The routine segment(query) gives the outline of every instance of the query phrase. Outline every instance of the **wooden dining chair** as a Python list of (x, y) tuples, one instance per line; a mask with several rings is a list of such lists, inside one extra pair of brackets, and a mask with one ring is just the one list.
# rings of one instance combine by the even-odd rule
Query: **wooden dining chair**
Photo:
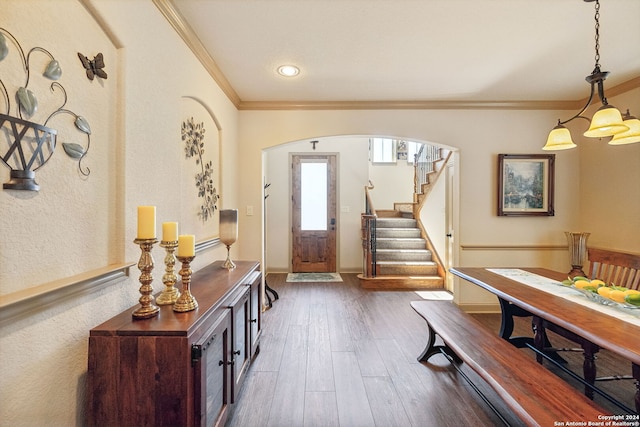
[(640, 290), (640, 255), (595, 248), (588, 248), (589, 274), (589, 279), (599, 279), (603, 281), (608, 285), (612, 284), (630, 289)]

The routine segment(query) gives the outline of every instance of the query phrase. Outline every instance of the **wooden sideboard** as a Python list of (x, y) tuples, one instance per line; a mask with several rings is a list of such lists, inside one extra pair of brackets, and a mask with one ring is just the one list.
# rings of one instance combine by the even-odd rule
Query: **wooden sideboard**
[(144, 320), (133, 320), (131, 314), (137, 306), (123, 312), (91, 330), (89, 339), (87, 390), (87, 426), (223, 426), (228, 416), (231, 406), (235, 402), (253, 357), (259, 352), (259, 341), (261, 330), (260, 274), (258, 261), (235, 261), (237, 267), (229, 271), (218, 261), (194, 273), (192, 277), (191, 290), (199, 305), (196, 310), (184, 313), (175, 313), (170, 306), (161, 306), (158, 316)]

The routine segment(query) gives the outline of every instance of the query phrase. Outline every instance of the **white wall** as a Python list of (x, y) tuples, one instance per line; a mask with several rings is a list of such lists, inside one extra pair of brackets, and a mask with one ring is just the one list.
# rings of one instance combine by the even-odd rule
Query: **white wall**
[[(77, 0), (3, 0), (0, 4), (0, 26), (14, 34), (26, 50), (36, 45), (46, 48), (62, 63), (63, 75), (60, 82), (66, 87), (69, 99), (67, 107), (86, 117), (92, 127), (91, 148), (84, 164), (92, 169), (88, 178), (79, 176), (76, 165), (58, 147), (50, 162), (37, 172), (40, 193), (0, 190), (0, 262), (0, 296), (10, 295), (114, 263), (137, 262), (141, 250), (133, 243), (136, 233), (136, 205), (156, 204), (159, 238), (163, 221), (178, 220), (183, 234), (199, 228), (199, 219), (181, 208), (182, 193), (196, 188), (180, 186), (185, 161), (180, 132), (182, 96), (196, 96), (212, 110), (221, 125), (223, 159), (220, 208), (237, 206), (237, 111), (150, 1), (106, 0), (86, 0), (87, 8)], [(64, 300), (51, 307), (44, 307), (0, 326), (0, 426), (82, 426), (84, 422), (88, 330), (139, 302), (139, 270), (134, 266), (126, 279), (93, 292)], [(77, 57), (79, 51), (91, 58), (100, 51), (105, 55), (107, 79), (89, 82)], [(62, 117), (51, 124), (58, 129), (59, 141), (83, 142), (76, 135), (72, 121)], [(36, 53), (30, 88), (43, 92), (40, 105), (44, 110), (49, 88), (37, 82), (44, 57)], [(11, 94), (23, 83), (15, 81), (16, 67), (0, 61), (0, 75)], [(219, 246), (197, 254), (193, 270), (225, 256), (225, 249)], [(161, 247), (154, 247), (156, 270), (164, 257)], [(0, 181), (7, 182), (9, 169), (0, 166)], [(154, 289), (161, 289), (160, 273), (154, 271)], [(241, 252), (243, 231), (233, 251)], [(90, 12), (93, 8), (100, 19), (95, 20)], [(10, 42), (10, 55), (17, 53)], [(4, 99), (0, 104), (4, 114)]]
[[(257, 153), (266, 148), (290, 141), (315, 139), (332, 135), (393, 135), (400, 138), (430, 141), (460, 149), (460, 199), (458, 245), (565, 245), (564, 230), (573, 229), (578, 222), (579, 184), (572, 173), (580, 168), (578, 151), (558, 153), (556, 159), (556, 215), (552, 217), (537, 217), (517, 218), (496, 216), (497, 190), (497, 154), (502, 153), (520, 154), (540, 153), (550, 126), (556, 122), (558, 115), (566, 116), (566, 112), (541, 111), (495, 111), (485, 110), (437, 111), (358, 111), (241, 111), (239, 141), (241, 149), (248, 157), (247, 173), (240, 177), (242, 188), (242, 205), (258, 205), (261, 195), (261, 178)], [(567, 254), (562, 251), (536, 250), (528, 251), (464, 250), (459, 253), (459, 264), (467, 266), (541, 266), (561, 270), (567, 265)], [(475, 304), (496, 303), (493, 297), (466, 283), (460, 283), (460, 303)], [(261, 225), (258, 218), (246, 218), (244, 226), (255, 241), (245, 243), (245, 257), (259, 257), (259, 240)], [(451, 117), (456, 117), (456, 122), (466, 125), (452, 129), (449, 125)]]
[[(569, 259), (565, 249), (500, 249), (499, 246), (566, 246), (565, 232), (585, 227), (585, 219), (601, 230), (599, 237), (593, 236), (592, 246), (600, 240), (609, 247), (640, 253), (637, 222), (640, 212), (638, 205), (640, 186), (635, 185), (639, 144), (626, 147), (598, 146), (603, 151), (592, 155), (588, 148), (556, 152), (555, 171), (555, 215), (550, 217), (500, 217), (496, 216), (497, 194), (497, 155), (501, 153), (516, 154), (540, 153), (549, 130), (557, 120), (575, 113), (566, 111), (504, 111), (500, 110), (423, 111), (241, 111), (239, 143), (250, 159), (253, 153), (286, 141), (316, 139), (323, 136), (360, 134), (369, 135), (394, 135), (401, 138), (431, 141), (459, 149), (459, 228), (456, 235), (457, 263), (463, 266), (536, 266), (568, 271)], [(455, 288), (458, 302), (465, 305), (482, 307), (496, 302), (494, 297), (472, 285), (458, 281)], [(243, 204), (254, 204), (259, 194), (260, 176), (255, 172), (241, 176)], [(598, 188), (598, 197), (612, 198), (622, 207), (607, 210), (616, 219), (613, 227), (604, 213), (600, 217), (590, 205), (594, 197), (591, 190)], [(609, 100), (613, 103), (639, 111), (637, 90)], [(260, 234), (260, 223), (254, 219), (243, 224), (256, 239)], [(577, 142), (581, 140), (582, 121), (574, 121), (569, 125)], [(245, 244), (248, 258), (258, 256), (258, 241)], [(613, 184), (628, 189), (628, 197), (609, 190)], [(466, 125), (453, 129), (446, 125), (453, 116)], [(597, 169), (600, 184), (584, 185), (581, 181), (592, 182)], [(621, 167), (617, 169), (601, 158), (613, 158)], [(255, 171), (259, 164), (251, 163), (248, 170)], [(585, 157), (586, 171), (579, 163)]]
[(271, 184), (267, 190), (268, 197), (266, 201), (267, 237), (266, 272), (290, 272), (291, 262), (291, 166), (290, 153), (338, 153), (338, 173), (337, 177), (338, 195), (337, 209), (338, 213), (338, 270), (345, 272), (360, 272), (362, 264), (360, 226), (360, 215), (364, 208), (364, 188), (368, 180), (368, 138), (354, 137), (329, 137), (320, 139), (314, 151), (308, 140), (285, 144), (265, 150), (265, 163), (266, 167), (265, 182)]
[(369, 178), (374, 185), (374, 189), (370, 191), (373, 204), (376, 210), (392, 210), (394, 207), (394, 203), (411, 203), (413, 200), (413, 190), (414, 172), (413, 163), (409, 164), (406, 160), (398, 160), (393, 164), (389, 164), (369, 163)]

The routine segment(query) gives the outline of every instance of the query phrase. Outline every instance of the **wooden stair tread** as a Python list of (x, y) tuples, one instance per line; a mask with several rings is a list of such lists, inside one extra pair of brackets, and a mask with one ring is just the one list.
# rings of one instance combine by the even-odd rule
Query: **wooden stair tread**
[(378, 261), (377, 264), (380, 265), (425, 265), (432, 266), (436, 264), (434, 261), (388, 261), (382, 260), (384, 261)]
[(375, 277), (364, 277), (361, 273), (358, 277), (362, 288), (384, 290), (445, 290), (444, 285), (444, 279), (438, 276), (420, 275), (378, 275)]

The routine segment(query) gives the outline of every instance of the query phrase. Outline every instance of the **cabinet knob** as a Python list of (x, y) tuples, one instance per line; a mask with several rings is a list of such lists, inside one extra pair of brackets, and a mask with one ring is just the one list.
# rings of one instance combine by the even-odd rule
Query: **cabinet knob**
[(236, 350), (238, 351), (234, 351), (233, 354), (235, 355), (239, 355), (241, 354), (241, 350)]
[(251, 319), (250, 322), (252, 323), (256, 323), (257, 321), (257, 319)]
[(228, 365), (230, 365), (233, 363), (230, 361), (225, 363), (223, 360), (220, 360), (219, 362), (219, 366), (226, 365), (224, 364)]

